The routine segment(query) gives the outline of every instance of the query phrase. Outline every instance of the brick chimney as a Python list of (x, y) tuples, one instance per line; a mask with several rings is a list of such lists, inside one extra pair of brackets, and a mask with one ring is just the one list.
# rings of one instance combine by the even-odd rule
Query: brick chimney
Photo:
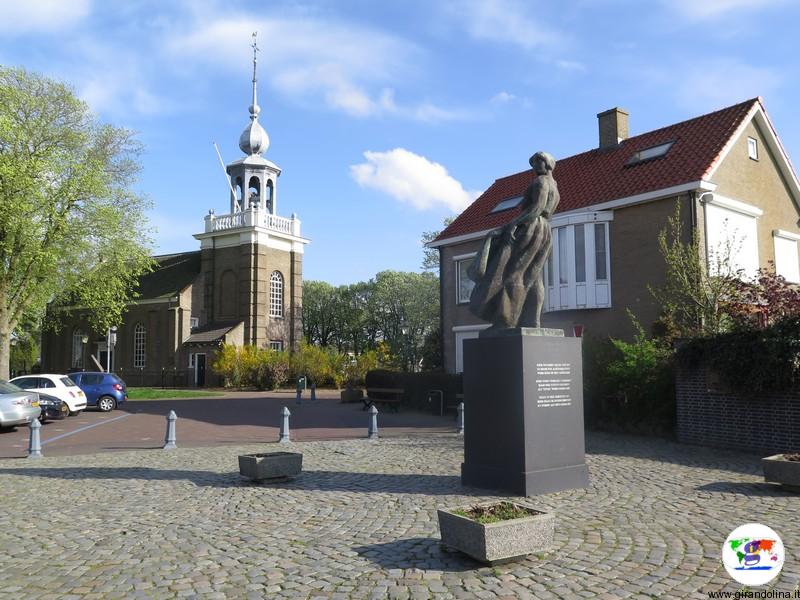
[(609, 110), (602, 112), (597, 115), (599, 128), (599, 149), (615, 148), (622, 141), (629, 137), (628, 124), (628, 119), (629, 113), (622, 108), (616, 107)]

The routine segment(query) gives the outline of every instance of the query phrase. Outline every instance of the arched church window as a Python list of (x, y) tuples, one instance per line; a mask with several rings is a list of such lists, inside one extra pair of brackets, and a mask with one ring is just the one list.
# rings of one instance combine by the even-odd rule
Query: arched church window
[(71, 367), (77, 369), (84, 369), (84, 361), (85, 347), (84, 338), (88, 342), (88, 338), (82, 329), (76, 329), (73, 331), (72, 342), (72, 354)]
[(134, 330), (133, 364), (134, 368), (144, 368), (146, 365), (146, 329), (142, 323), (137, 323)]
[(266, 186), (266, 190), (265, 207), (270, 213), (274, 213), (274, 185), (272, 180), (268, 180)]
[(283, 276), (279, 271), (275, 271), (271, 274), (270, 281), (270, 317), (283, 317)]
[(250, 178), (248, 189), (248, 208), (258, 207), (260, 204), (260, 182), (259, 178), (254, 176)]

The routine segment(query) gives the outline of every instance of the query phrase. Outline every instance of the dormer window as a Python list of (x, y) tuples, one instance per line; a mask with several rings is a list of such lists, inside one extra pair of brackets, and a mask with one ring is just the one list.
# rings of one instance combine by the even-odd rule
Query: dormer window
[(625, 165), (629, 166), (662, 157), (666, 154), (674, 143), (674, 141), (669, 142), (643, 149), (634, 153)]
[(522, 196), (517, 196), (519, 197), (515, 197), (503, 200), (496, 205), (490, 212), (492, 213), (496, 213), (515, 208), (520, 204), (523, 198)]

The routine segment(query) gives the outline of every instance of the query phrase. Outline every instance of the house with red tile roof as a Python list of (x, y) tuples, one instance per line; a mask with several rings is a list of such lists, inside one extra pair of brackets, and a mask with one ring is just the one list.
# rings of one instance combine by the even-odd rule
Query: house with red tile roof
[[(647, 330), (662, 312), (649, 290), (665, 283), (665, 264), (658, 247), (658, 236), (679, 205), (686, 241), (697, 234), (705, 260), (734, 244), (736, 265), (750, 275), (773, 262), (778, 273), (791, 281), (800, 282), (799, 246), (800, 182), (759, 97), (711, 113), (629, 138), (628, 113), (619, 107), (598, 114), (599, 144), (595, 149), (558, 160), (554, 173), (560, 192), (560, 204), (552, 218), (553, 250), (543, 273), (547, 294), (541, 326), (564, 329), (567, 335), (589, 334), (630, 339), (635, 331), (626, 311), (630, 310)], [(489, 326), (469, 312), (468, 303), (472, 285), (466, 270), (487, 233), (506, 224), (519, 214), (521, 197), (535, 175), (530, 169), (498, 179), (428, 245), (440, 251), (441, 315), (444, 362), (447, 371), (462, 371), (462, 342)]]

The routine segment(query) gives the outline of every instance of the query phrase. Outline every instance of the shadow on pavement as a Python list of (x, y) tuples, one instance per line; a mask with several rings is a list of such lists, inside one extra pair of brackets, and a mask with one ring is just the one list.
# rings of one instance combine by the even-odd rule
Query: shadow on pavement
[(87, 467), (83, 468), (68, 467), (64, 468), (28, 468), (0, 469), (0, 474), (59, 479), (130, 479), (156, 481), (188, 481), (198, 486), (209, 487), (258, 487), (293, 490), (340, 491), (362, 493), (382, 493), (473, 496), (495, 495), (490, 491), (461, 487), (459, 476), (412, 474), (393, 474), (323, 471), (303, 471), (296, 479), (278, 483), (258, 483), (243, 479), (237, 471), (224, 472), (160, 469), (145, 467)]
[(613, 434), (602, 432), (586, 431), (586, 448), (587, 454), (619, 456), (691, 467), (722, 470), (745, 474), (761, 475), (760, 455), (731, 450), (682, 444), (672, 440), (628, 434)]
[(787, 495), (797, 495), (792, 492), (782, 489), (778, 484), (771, 484), (764, 482), (741, 482), (719, 481), (695, 487), (697, 491), (738, 494), (747, 496), (758, 497), (779, 497)]
[[(263, 397), (238, 397), (141, 401), (129, 401), (120, 407), (120, 411), (141, 415), (166, 416), (173, 409), (179, 418), (178, 427), (186, 420), (194, 420), (220, 426), (235, 426), (239, 425), (279, 427), (281, 422), (281, 410), (285, 406), (291, 411), (291, 429), (317, 429), (368, 428), (370, 415), (362, 409), (362, 404), (342, 404), (337, 400), (329, 398), (312, 401), (306, 399), (300, 404), (285, 395), (264, 393)], [(380, 428), (420, 428), (454, 432), (455, 422), (451, 415), (441, 416), (409, 409), (405, 409), (398, 412), (381, 411), (378, 418)]]
[(442, 545), (439, 539), (419, 537), (353, 547), (352, 550), (361, 556), (385, 569), (410, 569), (431, 570), (447, 572), (461, 572), (479, 569), (484, 566), (466, 555)]

